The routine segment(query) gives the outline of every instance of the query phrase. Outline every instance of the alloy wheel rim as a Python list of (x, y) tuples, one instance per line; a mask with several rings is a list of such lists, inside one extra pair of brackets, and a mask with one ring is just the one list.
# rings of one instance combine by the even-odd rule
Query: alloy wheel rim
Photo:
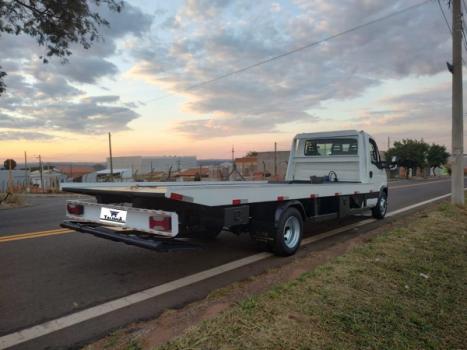
[(380, 210), (381, 214), (385, 214), (387, 209), (387, 202), (385, 197), (381, 197), (380, 202)]
[(291, 216), (286, 220), (283, 231), (283, 236), (285, 245), (289, 248), (294, 248), (297, 244), (299, 240), (300, 235), (300, 231), (301, 229), (299, 220), (295, 216)]

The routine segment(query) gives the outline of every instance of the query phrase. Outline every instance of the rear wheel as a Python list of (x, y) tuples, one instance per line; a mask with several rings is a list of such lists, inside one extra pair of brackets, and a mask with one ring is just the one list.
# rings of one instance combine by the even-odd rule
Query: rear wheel
[(276, 255), (285, 256), (289, 256), (295, 254), (300, 245), (303, 233), (303, 220), (301, 214), (297, 209), (292, 207), (284, 211), (281, 216), (275, 233), (272, 245), (272, 250)]
[(382, 219), (385, 217), (387, 210), (387, 193), (384, 191), (382, 191), (378, 199), (377, 205), (373, 208), (372, 209), (372, 216), (378, 219)]

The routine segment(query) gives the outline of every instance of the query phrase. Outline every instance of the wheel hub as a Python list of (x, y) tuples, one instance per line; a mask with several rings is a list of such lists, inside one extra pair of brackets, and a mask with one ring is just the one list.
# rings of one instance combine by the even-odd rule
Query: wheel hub
[(300, 234), (300, 229), (301, 229), (299, 221), (296, 217), (292, 216), (287, 219), (287, 220), (284, 226), (283, 235), (285, 245), (289, 248), (294, 248), (297, 244), (299, 240)]

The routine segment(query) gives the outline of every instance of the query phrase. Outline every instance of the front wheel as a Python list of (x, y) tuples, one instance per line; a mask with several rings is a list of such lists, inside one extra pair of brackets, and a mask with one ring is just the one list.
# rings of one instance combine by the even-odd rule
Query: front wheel
[(284, 211), (281, 216), (275, 232), (272, 248), (273, 252), (277, 255), (284, 256), (289, 256), (295, 254), (299, 247), (302, 239), (303, 231), (303, 217), (297, 209), (292, 207)]
[(377, 204), (373, 209), (372, 207), (372, 215), (373, 217), (378, 219), (382, 219), (385, 217), (387, 210), (387, 193), (384, 191), (382, 191), (378, 199)]

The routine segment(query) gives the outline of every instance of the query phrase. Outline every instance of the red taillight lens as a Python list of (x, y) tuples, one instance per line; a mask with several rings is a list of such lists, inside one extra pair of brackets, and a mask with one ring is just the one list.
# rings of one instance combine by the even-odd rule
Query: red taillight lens
[(162, 231), (171, 231), (171, 217), (169, 216), (158, 215), (154, 215), (149, 217), (149, 225), (150, 229)]
[(79, 204), (68, 203), (67, 206), (67, 210), (69, 214), (76, 215), (83, 215), (84, 211), (84, 206)]

